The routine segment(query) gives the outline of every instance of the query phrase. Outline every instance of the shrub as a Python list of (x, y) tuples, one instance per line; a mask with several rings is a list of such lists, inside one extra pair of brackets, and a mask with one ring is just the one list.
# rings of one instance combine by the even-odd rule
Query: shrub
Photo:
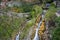
[(53, 30), (52, 35), (52, 40), (60, 40), (60, 17), (56, 17), (55, 20), (56, 28)]
[(58, 27), (54, 29), (53, 34), (52, 40), (60, 40), (60, 27)]
[(57, 9), (53, 6), (50, 6), (50, 7), (46, 13), (45, 18), (46, 16), (46, 20), (54, 19), (56, 17), (56, 13), (55, 15)]
[(0, 16), (0, 39), (3, 40), (10, 40), (13, 34), (12, 34), (16, 29), (16, 33), (19, 29), (20, 27), (21, 29), (20, 25), (21, 27), (21, 20), (23, 19), (17, 18), (12, 17), (12, 18), (6, 15), (2, 15), (4, 16)]
[(42, 10), (41, 6), (35, 5), (34, 5), (31, 12), (30, 13), (32, 18), (36, 17), (39, 13), (39, 16), (42, 12)]

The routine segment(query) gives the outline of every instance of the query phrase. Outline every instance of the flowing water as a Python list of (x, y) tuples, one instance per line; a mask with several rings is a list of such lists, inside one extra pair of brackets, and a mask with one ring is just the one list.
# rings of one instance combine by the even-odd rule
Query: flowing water
[(42, 20), (40, 20), (40, 21), (37, 28), (36, 27), (36, 31), (35, 36), (33, 40), (40, 40), (38, 35), (38, 31), (42, 22), (42, 21), (44, 18), (46, 11), (47, 10), (43, 10), (42, 15)]
[(16, 36), (16, 40), (20, 40), (19, 39), (20, 35), (19, 37), (20, 33), (20, 31)]
[[(42, 22), (42, 21), (44, 18), (44, 17), (46, 10), (43, 10), (42, 15), (42, 20), (40, 20), (40, 21), (37, 28), (36, 27), (36, 31), (35, 36), (33, 40), (40, 40), (38, 35), (38, 31)], [(19, 39), (20, 35), (19, 37), (20, 33), (20, 31), (16, 36), (16, 40), (20, 40)]]

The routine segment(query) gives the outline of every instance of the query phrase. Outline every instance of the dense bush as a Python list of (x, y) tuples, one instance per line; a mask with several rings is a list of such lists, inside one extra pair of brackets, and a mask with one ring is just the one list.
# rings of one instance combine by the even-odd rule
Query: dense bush
[[(46, 12), (46, 15), (45, 15), (47, 21), (49, 22), (49, 29), (53, 30), (50, 33), (52, 34), (52, 40), (60, 40), (60, 17), (57, 17), (55, 13), (56, 13), (57, 10), (55, 7), (52, 3), (47, 12)], [(55, 25), (54, 26), (51, 26), (53, 24), (53, 21)], [(50, 22), (49, 21), (50, 21)]]
[(55, 18), (55, 20), (56, 28), (53, 30), (52, 35), (52, 40), (60, 40), (60, 17), (59, 17)]
[(33, 6), (29, 4), (22, 4), (21, 8), (23, 9), (23, 12), (30, 12), (31, 11)]
[(60, 26), (56, 28), (55, 28), (53, 32), (53, 34), (52, 37), (53, 35), (52, 40), (60, 40)]
[[(20, 13), (19, 12), (24, 12), (25, 13), (25, 12), (30, 12), (32, 10), (32, 5), (31, 5), (29, 3), (28, 4), (27, 3), (22, 3), (22, 5), (19, 6), (16, 6), (14, 5), (14, 7), (12, 8), (14, 12)], [(13, 8), (14, 8), (14, 9)]]
[(35, 5), (34, 5), (31, 12), (30, 13), (31, 17), (33, 18), (37, 16), (39, 13), (39, 16), (42, 12), (42, 10), (41, 6)]
[(55, 14), (57, 9), (53, 6), (50, 6), (47, 12), (46, 13), (45, 18), (46, 16), (46, 20), (51, 20), (52, 19), (53, 21), (56, 16), (56, 14)]
[(56, 26), (60, 26), (60, 17), (58, 17), (56, 18), (55, 19)]
[[(12, 33), (15, 31), (16, 33), (19, 29), (23, 20), (21, 18), (14, 18), (14, 16), (13, 17), (10, 17), (6, 15), (0, 16), (0, 40), (10, 40), (13, 34)], [(15, 30), (16, 30), (16, 31)]]

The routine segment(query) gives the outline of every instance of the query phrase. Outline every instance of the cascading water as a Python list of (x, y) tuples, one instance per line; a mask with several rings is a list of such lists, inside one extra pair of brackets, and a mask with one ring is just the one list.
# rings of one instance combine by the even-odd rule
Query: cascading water
[(16, 40), (20, 40), (19, 39), (20, 32), (19, 32), (16, 37)]
[[(37, 28), (36, 27), (36, 31), (35, 36), (33, 40), (40, 40), (38, 35), (38, 31), (42, 22), (42, 20), (40, 20), (40, 21)], [(44, 19), (44, 16), (46, 12), (46, 10), (43, 10), (42, 15), (42, 19)]]
[(38, 31), (39, 27), (42, 22), (42, 20), (39, 24), (37, 30), (36, 28), (36, 33), (34, 39), (32, 40), (39, 40)]

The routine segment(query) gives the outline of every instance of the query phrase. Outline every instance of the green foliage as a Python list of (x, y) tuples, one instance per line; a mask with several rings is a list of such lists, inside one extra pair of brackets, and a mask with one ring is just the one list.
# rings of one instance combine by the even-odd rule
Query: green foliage
[(53, 35), (52, 40), (60, 40), (60, 17), (59, 17), (55, 18), (55, 20), (56, 28), (53, 30), (52, 37)]
[(32, 9), (32, 5), (30, 6), (29, 4), (23, 3), (21, 7), (23, 10), (23, 12), (30, 12)]
[(46, 16), (46, 20), (54, 19), (56, 16), (55, 14), (57, 9), (53, 6), (50, 6), (50, 7), (46, 13), (45, 18)]
[(60, 26), (60, 17), (58, 17), (56, 18), (55, 19), (56, 26)]
[(19, 9), (19, 12), (24, 12), (24, 13), (26, 12), (30, 12), (32, 9), (32, 4), (31, 6), (29, 2), (28, 4), (26, 3), (21, 3), (23, 4), (19, 6), (15, 6), (15, 4), (13, 8), (15, 7), (15, 8)]
[(21, 40), (25, 39), (23, 38), (26, 37), (28, 33), (30, 28), (32, 27), (35, 22), (35, 19), (33, 19), (28, 22), (27, 23), (22, 32), (20, 36), (20, 40)]
[(42, 13), (42, 9), (41, 6), (35, 5), (34, 5), (31, 12), (30, 13), (32, 18), (36, 17), (37, 15)]
[(60, 40), (60, 26), (56, 28), (55, 28), (53, 32), (53, 35), (52, 40)]
[(51, 6), (57, 7), (56, 6), (54, 3), (51, 3)]
[[(21, 20), (23, 19), (17, 18), (12, 17), (12, 18), (6, 15), (2, 15), (4, 16), (0, 16), (0, 39), (2, 40), (10, 40), (12, 36), (14, 34), (12, 34), (16, 29), (16, 31), (19, 30), (19, 29), (21, 25)], [(10, 38), (10, 39), (9, 39), (9, 38)]]
[(30, 13), (32, 18), (36, 17), (35, 16), (35, 12), (34, 11), (30, 11), (32, 12)]

